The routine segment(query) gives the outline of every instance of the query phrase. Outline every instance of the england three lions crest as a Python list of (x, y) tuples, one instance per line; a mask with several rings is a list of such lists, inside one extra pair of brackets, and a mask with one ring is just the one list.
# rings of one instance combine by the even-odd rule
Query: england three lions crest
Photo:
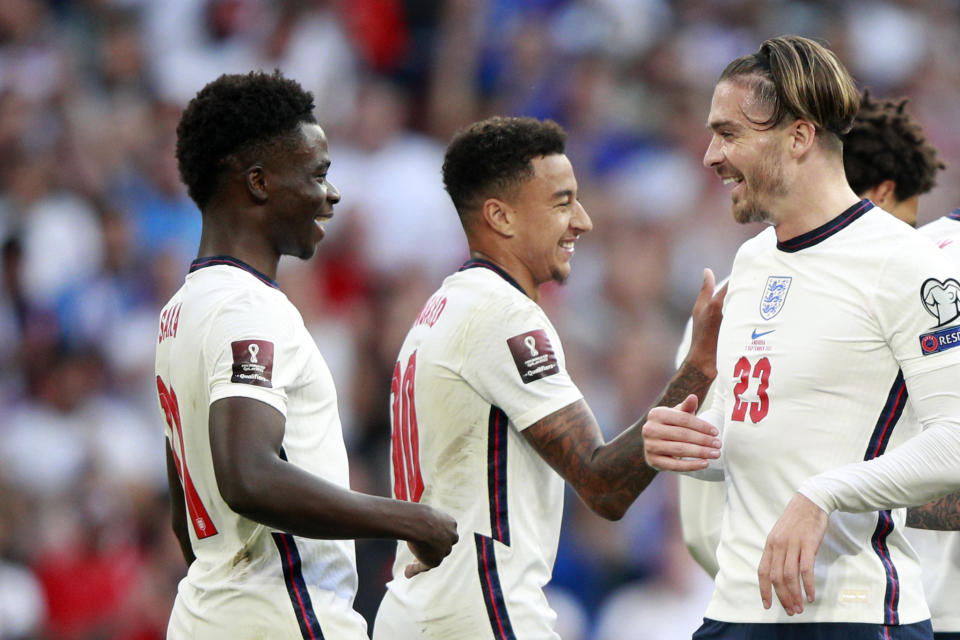
[(770, 276), (767, 280), (765, 288), (761, 298), (760, 307), (760, 315), (765, 320), (769, 320), (779, 314), (784, 304), (792, 281), (792, 277), (786, 277)]

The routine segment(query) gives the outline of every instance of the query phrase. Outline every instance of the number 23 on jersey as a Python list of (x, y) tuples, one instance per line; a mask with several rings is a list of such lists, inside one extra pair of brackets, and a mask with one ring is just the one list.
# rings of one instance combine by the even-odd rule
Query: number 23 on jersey
[[(763, 357), (752, 364), (748, 358), (742, 356), (735, 365), (733, 374), (735, 382), (733, 390), (734, 401), (731, 420), (740, 422), (744, 422), (749, 415), (750, 422), (759, 423), (767, 416), (769, 409), (769, 398), (767, 393), (771, 372), (771, 365), (768, 357)], [(748, 390), (754, 384), (757, 391), (752, 396), (747, 394)]]

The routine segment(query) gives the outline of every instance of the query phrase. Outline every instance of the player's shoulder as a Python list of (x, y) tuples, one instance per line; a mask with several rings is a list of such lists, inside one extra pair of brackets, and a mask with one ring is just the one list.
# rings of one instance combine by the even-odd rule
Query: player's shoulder
[(757, 234), (743, 242), (737, 252), (735, 257), (734, 264), (745, 259), (748, 260), (760, 254), (776, 248), (777, 240), (775, 228), (771, 226), (767, 226)]
[(504, 273), (481, 267), (463, 269), (449, 276), (444, 282), (440, 290), (461, 305), (476, 310), (492, 308), (503, 312), (513, 309), (530, 309), (538, 305), (526, 295), (515, 281)]
[(952, 240), (960, 236), (960, 207), (949, 214), (936, 219), (918, 228), (920, 233), (936, 241), (948, 239)]

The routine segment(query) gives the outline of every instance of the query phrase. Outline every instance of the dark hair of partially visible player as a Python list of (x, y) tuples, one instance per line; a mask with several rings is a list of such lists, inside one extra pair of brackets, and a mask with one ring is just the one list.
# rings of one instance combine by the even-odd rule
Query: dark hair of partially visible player
[(542, 121), (528, 117), (506, 117), (496, 116), (470, 125), (456, 133), (447, 148), (442, 169), (444, 185), (462, 221), (466, 222), (465, 216), (479, 208), (488, 197), (505, 198), (513, 188), (534, 175), (531, 160), (538, 157), (565, 153), (566, 132), (553, 120)]
[(313, 96), (293, 80), (283, 77), (278, 70), (270, 74), (259, 72), (244, 74), (225, 74), (205, 86), (186, 106), (177, 128), (176, 155), (181, 178), (194, 202), (202, 210), (216, 193), (224, 169), (242, 170), (254, 157), (293, 147), (301, 123), (315, 123)]
[(865, 89), (861, 99), (861, 106), (850, 132), (844, 137), (843, 162), (848, 181), (855, 192), (860, 194), (888, 179), (895, 182), (894, 196), (899, 202), (929, 192), (936, 184), (935, 175), (946, 167), (939, 158), (937, 149), (927, 141), (921, 126), (906, 109), (908, 98), (876, 100)]

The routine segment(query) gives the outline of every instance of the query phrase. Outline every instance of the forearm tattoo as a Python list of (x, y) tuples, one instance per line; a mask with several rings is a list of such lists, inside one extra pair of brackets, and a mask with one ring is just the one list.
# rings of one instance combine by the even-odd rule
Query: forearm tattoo
[[(549, 423), (535, 425), (524, 432), (541, 454), (578, 492), (595, 510), (610, 517), (619, 517), (653, 479), (658, 472), (645, 463), (642, 438), (642, 427), (646, 419), (646, 415), (606, 445), (602, 444), (599, 428), (585, 429), (584, 424), (595, 424), (595, 420), (585, 402), (579, 401), (550, 415)], [(676, 406), (692, 393), (702, 401), (711, 383), (711, 379), (691, 365), (684, 363), (653, 406)]]
[(906, 526), (921, 529), (951, 531), (960, 530), (960, 492), (956, 492), (921, 506), (908, 508)]

